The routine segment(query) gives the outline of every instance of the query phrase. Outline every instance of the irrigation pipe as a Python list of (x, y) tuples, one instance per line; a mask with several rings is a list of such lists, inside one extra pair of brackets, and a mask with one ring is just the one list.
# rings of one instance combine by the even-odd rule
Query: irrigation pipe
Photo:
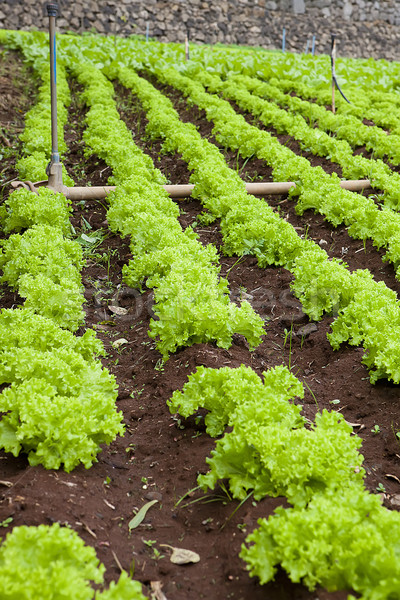
[[(110, 192), (116, 190), (115, 186), (72, 187), (67, 187), (63, 185), (57, 186), (48, 185), (48, 180), (37, 182), (38, 183), (15, 181), (11, 182), (12, 187), (17, 188), (22, 187), (38, 194), (38, 187), (46, 186), (56, 192), (64, 194), (68, 199), (73, 200), (104, 199)], [(255, 183), (245, 183), (245, 188), (248, 193), (257, 196), (280, 195), (287, 194), (292, 187), (296, 187), (295, 182), (259, 182)], [(164, 185), (164, 188), (171, 198), (187, 198), (191, 196), (195, 186), (191, 184), (185, 185)], [(368, 189), (373, 189), (369, 180), (347, 180), (340, 182), (340, 186), (344, 189), (355, 192), (359, 192)]]
[(351, 103), (344, 94), (339, 85), (336, 76), (335, 66), (336, 54), (336, 41), (335, 39), (336, 37), (333, 33), (331, 36), (331, 65), (332, 87), (332, 113), (336, 114), (335, 113), (336, 109), (335, 108), (335, 88), (337, 88), (342, 96), (346, 102)]

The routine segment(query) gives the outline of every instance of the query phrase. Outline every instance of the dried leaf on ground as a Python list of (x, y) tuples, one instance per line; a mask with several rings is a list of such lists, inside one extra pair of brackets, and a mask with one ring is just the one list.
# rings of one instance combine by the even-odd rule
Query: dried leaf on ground
[(168, 547), (173, 551), (170, 557), (170, 561), (175, 564), (181, 565), (186, 564), (192, 563), (196, 563), (200, 561), (200, 556), (196, 552), (186, 549), (174, 547), (167, 544), (160, 544), (160, 546)]

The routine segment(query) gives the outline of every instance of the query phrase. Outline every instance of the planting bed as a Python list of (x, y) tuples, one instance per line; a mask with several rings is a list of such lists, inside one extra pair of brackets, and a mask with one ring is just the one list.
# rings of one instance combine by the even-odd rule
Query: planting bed
[[(367, 370), (361, 363), (363, 348), (344, 345), (334, 352), (326, 338), (333, 316), (311, 324), (291, 290), (292, 274), (281, 267), (260, 268), (253, 256), (234, 257), (220, 255), (221, 275), (228, 278), (231, 301), (247, 300), (266, 323), (266, 332), (261, 345), (251, 352), (245, 338), (235, 333), (229, 350), (210, 343), (181, 348), (164, 363), (148, 333), (153, 303), (153, 292), (145, 287), (143, 293), (126, 286), (122, 279), (122, 268), (132, 256), (127, 237), (122, 239), (108, 229), (106, 201), (75, 202), (71, 219), (76, 235), (98, 236), (98, 246), (87, 251), (82, 277), (85, 290), (85, 324), (77, 331), (78, 336), (91, 326), (102, 341), (108, 354), (101, 360), (115, 377), (118, 385), (118, 410), (122, 411), (127, 433), (102, 449), (97, 462), (88, 471), (81, 465), (69, 473), (30, 466), (24, 453), (16, 457), (0, 451), (0, 524), (6, 533), (16, 526), (59, 523), (71, 526), (95, 551), (106, 567), (106, 582), (118, 579), (121, 568), (133, 574), (149, 598), (160, 581), (167, 600), (181, 600), (205, 598), (243, 600), (340, 600), (347, 597), (346, 592), (328, 592), (320, 587), (312, 592), (302, 585), (292, 583), (283, 571), (279, 571), (274, 582), (261, 586), (256, 578), (251, 578), (238, 554), (247, 535), (257, 526), (257, 519), (271, 515), (277, 506), (289, 506), (284, 498), (266, 498), (256, 502), (251, 497), (242, 504), (230, 498), (229, 488), (223, 486), (206, 493), (196, 489), (198, 473), (207, 473), (206, 459), (216, 444), (194, 417), (186, 419), (170, 414), (167, 403), (175, 390), (182, 389), (189, 375), (202, 365), (210, 368), (249, 366), (258, 374), (277, 365), (286, 365), (304, 385), (303, 415), (311, 420), (323, 409), (340, 411), (362, 441), (367, 490), (381, 494), (385, 507), (395, 510), (400, 508), (400, 441), (396, 435), (400, 428), (399, 387), (383, 379), (371, 386)], [(392, 264), (382, 262), (383, 252), (376, 250), (368, 239), (365, 244), (349, 237), (345, 225), (334, 228), (310, 210), (298, 217), (293, 201), (286, 196), (273, 196), (264, 200), (295, 227), (298, 234), (316, 242), (332, 257), (343, 259), (352, 271), (365, 268), (399, 295), (400, 289)], [(21, 118), (29, 106), (25, 88), (26, 71), (17, 53), (7, 51), (0, 55), (0, 97), (10, 101), (0, 103), (0, 143), (6, 146), (0, 169), (3, 203), (10, 193), (9, 181), (17, 176), (15, 165), (19, 150), (16, 134), (23, 126)], [(62, 161), (77, 185), (105, 185), (112, 171), (101, 158), (84, 156), (82, 138), (86, 108), (80, 96), (82, 88), (71, 79), (72, 98), (65, 135), (67, 148)], [(148, 139), (145, 130), (147, 118), (139, 102), (120, 84), (115, 83), (117, 106), (134, 139), (172, 184), (188, 183), (190, 174), (180, 155), (163, 153), (160, 141)], [(203, 209), (198, 200), (178, 200), (181, 227), (193, 226), (202, 244), (223, 245), (219, 221), (206, 226), (197, 220)], [(146, 77), (172, 100), (183, 121), (194, 123), (202, 136), (216, 143), (204, 112), (186, 103), (181, 94)], [(271, 181), (271, 169), (260, 159), (243, 160), (237, 153), (220, 146), (228, 164), (247, 181)], [(197, 564), (177, 565), (170, 562), (171, 546), (193, 550), (201, 556)], [(278, 135), (279, 141), (309, 159), (312, 164), (340, 173), (340, 168), (300, 150), (299, 146), (290, 136)], [(138, 527), (129, 531), (128, 525), (137, 510), (151, 500), (157, 500)], [(17, 294), (3, 285), (1, 307), (11, 308), (23, 303)], [(125, 308), (124, 314), (117, 314), (115, 307)], [(29, 98), (34, 103), (34, 83)]]

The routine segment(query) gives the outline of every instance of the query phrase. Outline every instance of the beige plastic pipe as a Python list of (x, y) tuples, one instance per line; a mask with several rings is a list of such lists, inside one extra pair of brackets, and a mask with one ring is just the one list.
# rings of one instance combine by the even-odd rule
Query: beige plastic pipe
[[(47, 181), (36, 182), (35, 184), (29, 181), (23, 182), (15, 181), (10, 184), (15, 188), (22, 187), (38, 194), (38, 187), (46, 186), (55, 191), (64, 194), (69, 200), (75, 200), (104, 199), (108, 194), (116, 189), (115, 186), (67, 187), (63, 185), (57, 186), (49, 186)], [(288, 193), (289, 189), (297, 185), (293, 182), (259, 182), (257, 183), (246, 183), (245, 188), (248, 193), (259, 196), (276, 195), (282, 195)], [(190, 197), (194, 188), (193, 184), (185, 185), (165, 185), (164, 188), (171, 198), (181, 199)], [(369, 180), (349, 180), (340, 182), (341, 187), (350, 191), (357, 192), (367, 189), (373, 189)]]
[[(72, 200), (99, 199), (105, 198), (111, 191), (115, 190), (115, 186), (103, 186), (101, 187), (96, 186), (92, 187), (76, 187), (68, 188), (64, 187), (62, 191), (67, 198)], [(248, 193), (261, 196), (268, 195), (282, 195), (288, 193), (289, 189), (296, 186), (294, 182), (260, 182), (258, 183), (246, 183), (245, 186)], [(185, 198), (190, 197), (194, 188), (191, 183), (186, 185), (165, 185), (164, 187), (171, 198)], [(369, 180), (349, 180), (340, 182), (341, 187), (350, 191), (358, 192), (367, 189), (371, 189), (371, 184)]]

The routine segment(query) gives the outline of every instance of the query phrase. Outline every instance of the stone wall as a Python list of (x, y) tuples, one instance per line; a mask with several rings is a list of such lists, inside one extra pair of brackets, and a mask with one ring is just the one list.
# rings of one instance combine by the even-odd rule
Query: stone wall
[[(396, 26), (400, 23), (400, 2), (393, 0), (294, 0), (225, 0), (210, 2), (195, 0), (95, 0), (60, 0), (60, 15), (57, 22), (60, 31), (82, 32), (91, 30), (114, 35), (145, 34), (148, 26), (149, 35), (161, 41), (183, 42), (187, 30), (192, 41), (212, 44), (217, 42), (263, 46), (270, 49), (281, 48), (283, 27), (286, 31), (286, 49), (299, 52), (311, 47), (311, 37), (316, 36), (315, 53), (329, 53), (331, 32), (337, 34), (337, 54), (344, 56), (384, 58), (400, 61), (400, 32)], [(0, 0), (0, 27), (8, 29), (46, 29), (48, 25), (45, 8), (46, 3), (39, 3), (35, 0)]]
[(322, 16), (327, 18), (332, 17), (345, 20), (350, 20), (358, 22), (366, 22), (382, 21), (394, 25), (400, 25), (400, 3), (396, 0), (339, 0), (332, 2), (329, 0), (291, 0), (293, 12), (301, 14), (308, 13), (309, 15)]

